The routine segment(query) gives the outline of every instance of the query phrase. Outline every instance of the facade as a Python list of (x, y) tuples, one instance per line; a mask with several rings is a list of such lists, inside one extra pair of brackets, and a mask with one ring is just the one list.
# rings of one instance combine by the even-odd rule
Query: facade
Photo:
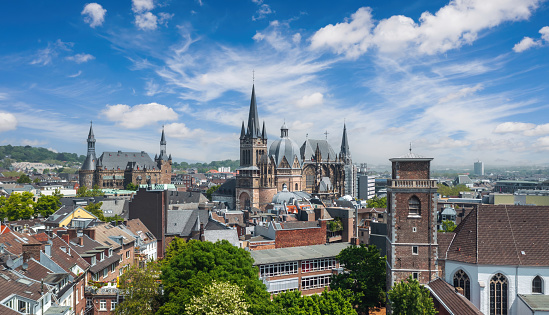
[(482, 161), (478, 161), (474, 163), (474, 174), (478, 176), (483, 176), (484, 174), (484, 165)]
[[(345, 166), (352, 166), (352, 161), (347, 139), (346, 126), (344, 128), (340, 155), (336, 153), (326, 140), (319, 140), (307, 139), (300, 148), (296, 142), (289, 137), (289, 131), (285, 123), (281, 128), (281, 138), (274, 141), (268, 149), (265, 121), (260, 129), (255, 93), (255, 88), (253, 86), (247, 127), (242, 123), (240, 139), (240, 165), (236, 180), (236, 209), (241, 210), (254, 208), (263, 209), (270, 203), (274, 195), (285, 186), (291, 191), (304, 191), (325, 198), (337, 198), (345, 193)], [(352, 167), (348, 169), (349, 174), (353, 173)]]
[(371, 175), (358, 175), (358, 198), (364, 200), (368, 200), (374, 197), (375, 195), (375, 177)]
[(98, 158), (96, 158), (95, 151), (95, 145), (96, 141), (91, 125), (87, 141), (88, 145), (87, 157), (79, 171), (79, 186), (85, 186), (90, 189), (97, 185), (102, 188), (124, 189), (130, 182), (137, 185), (144, 184), (171, 184), (172, 162), (171, 155), (167, 156), (165, 135), (163, 129), (160, 144), (160, 155), (156, 155), (154, 161), (150, 157), (145, 151), (137, 152), (105, 152)]
[(436, 180), (430, 180), (430, 162), (433, 158), (427, 158), (411, 153), (401, 157), (390, 159), (392, 163), (392, 178), (388, 181), (387, 194), (387, 237), (386, 241), (387, 255), (387, 289), (391, 288), (393, 284), (407, 278), (411, 275), (422, 284), (426, 284), (438, 277), (438, 272), (436, 264), (437, 258), (437, 200), (436, 195), (437, 189)]
[(319, 294), (329, 287), (331, 275), (339, 270), (339, 263), (335, 258), (341, 251), (350, 245), (349, 243), (334, 243), (335, 244), (305, 246), (288, 248), (267, 249), (258, 251), (252, 251), (251, 255), (254, 260), (254, 265), (258, 266), (260, 279), (266, 284), (268, 293), (275, 294), (286, 291), (295, 290), (301, 291), (303, 295)]

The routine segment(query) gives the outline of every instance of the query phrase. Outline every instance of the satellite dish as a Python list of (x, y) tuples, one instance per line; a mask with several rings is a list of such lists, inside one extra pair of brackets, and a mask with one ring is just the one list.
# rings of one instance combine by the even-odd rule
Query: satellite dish
[(6, 267), (11, 269), (13, 267), (14, 263), (12, 259), (11, 258), (10, 256), (6, 262)]
[(25, 270), (29, 269), (28, 268), (28, 263), (26, 262), (25, 261), (22, 265), (22, 269)]

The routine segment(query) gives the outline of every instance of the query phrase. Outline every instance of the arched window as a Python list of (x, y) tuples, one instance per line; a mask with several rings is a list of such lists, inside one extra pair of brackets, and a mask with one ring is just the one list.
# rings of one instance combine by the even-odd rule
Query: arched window
[(543, 293), (543, 281), (541, 277), (539, 276), (537, 276), (533, 279), (532, 284), (532, 293)]
[(462, 288), (465, 297), (470, 300), (470, 280), (468, 275), (462, 270), (458, 270), (454, 275), (453, 279), (455, 288)]
[(298, 191), (298, 183), (295, 183), (295, 191)]
[(421, 205), (420, 201), (416, 196), (412, 196), (409, 200), (408, 202), (409, 204), (409, 215), (420, 215), (421, 213)]
[(502, 274), (498, 273), (491, 278), (490, 283), (490, 315), (508, 315), (508, 281), (506, 277)]

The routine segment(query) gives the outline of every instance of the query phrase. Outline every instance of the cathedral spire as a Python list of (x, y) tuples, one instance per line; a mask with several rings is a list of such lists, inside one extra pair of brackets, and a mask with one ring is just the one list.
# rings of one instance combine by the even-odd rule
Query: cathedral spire
[(248, 136), (252, 138), (259, 138), (260, 136), (259, 122), (256, 102), (255, 91), (255, 85), (253, 85), (250, 106), (248, 122)]
[(265, 121), (263, 121), (262, 136), (260, 137), (264, 140), (267, 140), (267, 136), (265, 124)]
[(95, 139), (92, 126), (92, 122), (90, 122), (90, 128), (87, 141), (87, 156), (83, 164), (81, 169), (84, 170), (95, 170), (96, 168), (96, 164), (95, 145), (96, 139)]
[(340, 155), (341, 155), (346, 165), (347, 164), (351, 164), (351, 156), (346, 129), (346, 125), (344, 122), (343, 137), (342, 135), (341, 150)]
[(164, 126), (163, 126), (160, 143), (160, 154), (158, 157), (158, 159), (163, 160), (167, 160), (168, 158), (166, 150), (166, 142), (165, 137)]
[(245, 138), (246, 134), (244, 123), (244, 122), (243, 120), (242, 125), (240, 139), (241, 140), (243, 140)]

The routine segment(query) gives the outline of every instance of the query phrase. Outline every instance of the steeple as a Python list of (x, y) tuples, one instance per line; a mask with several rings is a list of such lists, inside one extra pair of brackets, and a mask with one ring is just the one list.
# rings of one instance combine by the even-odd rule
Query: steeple
[(267, 140), (267, 136), (265, 124), (265, 121), (263, 121), (262, 136), (261, 136), (263, 140)]
[(260, 135), (259, 122), (257, 109), (255, 93), (255, 85), (253, 85), (252, 90), (252, 94), (251, 98), (249, 114), (247, 130), (248, 134), (246, 135), (252, 138), (260, 138)]
[(96, 140), (94, 136), (92, 125), (92, 122), (90, 122), (90, 128), (87, 141), (87, 156), (83, 164), (82, 165), (82, 170), (95, 170), (96, 168), (96, 161), (97, 161), (95, 153), (95, 144)]
[(288, 138), (288, 129), (285, 123), (284, 121), (284, 123), (281, 127), (281, 138)]
[(243, 140), (245, 138), (246, 134), (244, 123), (244, 122), (243, 120), (242, 125), (240, 139), (241, 140)]
[(163, 127), (161, 136), (160, 147), (160, 155), (157, 157), (162, 160), (167, 160), (168, 158), (166, 151), (166, 143), (164, 129), (164, 125)]
[(346, 125), (344, 122), (343, 137), (342, 135), (341, 150), (340, 155), (341, 155), (345, 164), (351, 164), (351, 155), (349, 147), (346, 129)]

